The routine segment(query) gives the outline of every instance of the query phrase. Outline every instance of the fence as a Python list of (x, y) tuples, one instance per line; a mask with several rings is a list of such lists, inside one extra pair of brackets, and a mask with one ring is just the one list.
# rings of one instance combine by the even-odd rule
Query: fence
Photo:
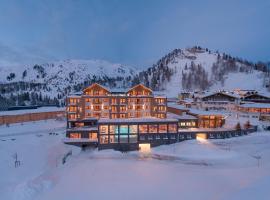
[(19, 123), (32, 121), (36, 121), (50, 119), (54, 119), (60, 117), (64, 117), (65, 115), (65, 111), (51, 111), (49, 112), (31, 113), (20, 114), (16, 115), (6, 115), (0, 116), (0, 125), (6, 124)]

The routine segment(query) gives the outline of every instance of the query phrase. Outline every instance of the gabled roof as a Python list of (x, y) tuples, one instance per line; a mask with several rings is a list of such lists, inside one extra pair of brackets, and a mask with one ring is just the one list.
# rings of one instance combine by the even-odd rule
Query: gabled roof
[(238, 97), (239, 99), (239, 96), (231, 93), (221, 92), (216, 92), (212, 93), (209, 93), (205, 95), (201, 96), (201, 98), (204, 98), (215, 95), (216, 94), (220, 94), (233, 98), (237, 99)]
[(147, 90), (151, 92), (153, 92), (151, 89), (142, 84), (137, 84), (139, 85), (136, 85), (128, 90), (127, 92), (129, 92), (134, 89), (141, 86), (142, 87)]
[(248, 97), (254, 96), (258, 96), (268, 99), (270, 98), (269, 96), (264, 95), (257, 93), (253, 93), (255, 94), (250, 94), (243, 97), (244, 99)]
[(107, 88), (97, 83), (93, 83), (93, 84), (84, 89), (83, 92), (84, 92), (89, 89), (90, 89), (95, 86), (101, 87), (102, 88), (108, 92), (109, 92), (111, 91)]

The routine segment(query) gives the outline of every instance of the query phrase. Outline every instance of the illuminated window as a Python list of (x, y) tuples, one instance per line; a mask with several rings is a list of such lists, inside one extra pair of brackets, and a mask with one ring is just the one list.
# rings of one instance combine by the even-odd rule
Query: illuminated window
[(147, 133), (148, 132), (147, 129), (147, 125), (139, 125), (139, 133)]
[(75, 127), (83, 127), (84, 125), (84, 123), (75, 123)]
[(80, 139), (81, 138), (81, 134), (79, 133), (70, 133), (70, 138), (76, 139)]
[(101, 134), (108, 134), (108, 125), (102, 125), (99, 127), (100, 133)]
[(154, 125), (149, 125), (149, 133), (158, 133), (158, 125), (156, 124), (152, 124)]
[(120, 106), (120, 111), (122, 112), (126, 111), (126, 106)]
[(112, 104), (117, 104), (117, 99), (116, 98), (112, 98), (111, 102), (112, 100)]
[(89, 139), (97, 139), (97, 133), (89, 133)]
[(111, 108), (112, 112), (117, 112), (117, 106), (112, 106)]
[(113, 119), (117, 118), (117, 114), (111, 114), (111, 118)]
[(103, 144), (107, 144), (109, 142), (108, 135), (100, 135), (100, 143)]
[(180, 126), (186, 126), (186, 123), (184, 122), (180, 122)]
[(118, 125), (110, 125), (110, 134), (114, 134), (112, 135), (117, 134), (119, 133)]
[(177, 125), (175, 124), (169, 124), (168, 127), (169, 128), (168, 132), (171, 133), (177, 133)]
[(130, 134), (137, 134), (137, 129), (138, 125), (131, 125), (130, 124), (129, 129)]
[(120, 114), (120, 118), (126, 118), (126, 114)]
[(126, 99), (121, 98), (120, 101), (121, 104), (126, 103)]
[(167, 124), (160, 124), (159, 127), (159, 133), (167, 133)]

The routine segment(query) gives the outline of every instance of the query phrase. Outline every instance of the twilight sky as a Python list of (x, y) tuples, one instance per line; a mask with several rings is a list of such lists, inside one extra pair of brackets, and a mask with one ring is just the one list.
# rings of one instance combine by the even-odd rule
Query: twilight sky
[(218, 50), (253, 61), (270, 61), (270, 0), (222, 0), (118, 0), (17, 0), (0, 0), (0, 65), (6, 65), (20, 63), (24, 64), (62, 59), (103, 59), (113, 62), (122, 63), (140, 67), (149, 66), (156, 62), (159, 58), (175, 48), (183, 48), (198, 45), (214, 50)]

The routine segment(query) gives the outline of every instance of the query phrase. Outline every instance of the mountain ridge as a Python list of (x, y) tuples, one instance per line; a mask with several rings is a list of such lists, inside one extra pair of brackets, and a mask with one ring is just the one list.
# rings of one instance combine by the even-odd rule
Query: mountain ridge
[(269, 67), (264, 63), (253, 63), (224, 53), (214, 52), (206, 48), (196, 47), (182, 49), (176, 49), (159, 59), (157, 63), (145, 70), (139, 70), (133, 67), (125, 65), (112, 63), (102, 60), (93, 60), (71, 59), (50, 62), (38, 65), (13, 68), (12, 69), (0, 67), (0, 101), (4, 106), (11, 105), (50, 104), (65, 105), (65, 96), (73, 92), (81, 91), (85, 87), (93, 82), (97, 82), (111, 88), (127, 88), (139, 83), (142, 83), (154, 90), (162, 91), (170, 97), (176, 96), (181, 90), (216, 90), (220, 89), (231, 90), (237, 88), (252, 89), (261, 90), (267, 93), (269, 86)]

